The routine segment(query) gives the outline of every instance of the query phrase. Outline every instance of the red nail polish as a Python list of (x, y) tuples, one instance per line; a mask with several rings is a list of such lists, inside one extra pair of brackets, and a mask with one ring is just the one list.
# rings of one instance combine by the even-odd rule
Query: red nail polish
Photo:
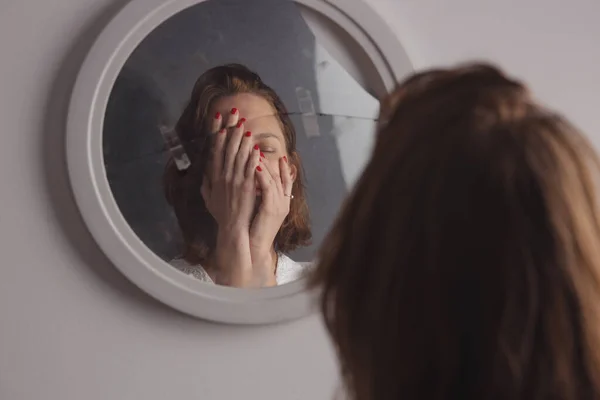
[(220, 130), (219, 133), (221, 134), (225, 134), (226, 133), (226, 129), (224, 128)]
[(244, 121), (240, 120), (237, 125), (237, 128), (240, 128), (242, 126), (243, 122)]
[(283, 156), (283, 160), (287, 163), (288, 161), (286, 156)]
[(233, 108), (232, 107), (231, 112), (232, 115), (237, 113), (238, 109), (237, 111), (237, 108)]
[(257, 145), (256, 144), (253, 148), (256, 150), (259, 150), (259, 146)]
[(258, 166), (256, 167), (257, 171), (260, 171), (258, 172), (262, 171), (262, 168), (260, 166)]
[(241, 118), (240, 122), (245, 123), (246, 122), (246, 118)]
[(215, 117), (215, 119), (219, 119), (221, 116), (220, 112), (216, 112)]
[(260, 153), (260, 157), (265, 158), (265, 156), (261, 151)]
[(249, 137), (253, 134), (249, 131), (247, 131), (245, 134), (246, 137)]

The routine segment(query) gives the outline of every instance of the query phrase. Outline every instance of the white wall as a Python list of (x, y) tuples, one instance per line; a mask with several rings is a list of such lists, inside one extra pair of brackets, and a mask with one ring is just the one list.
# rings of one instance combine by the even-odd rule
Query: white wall
[(499, 64), (514, 75), (525, 80), (540, 100), (563, 112), (592, 137), (596, 146), (600, 147), (600, 26), (597, 19), (600, 14), (600, 2), (595, 0), (372, 0), (372, 5), (386, 19), (403, 42), (408, 54), (417, 69), (437, 65), (449, 65), (473, 58), (490, 60)]
[[(4, 400), (39, 399), (255, 399), (330, 399), (337, 375), (333, 355), (317, 316), (285, 326), (262, 328), (230, 328), (197, 321), (172, 311), (145, 296), (118, 274), (97, 248), (79, 218), (70, 193), (65, 169), (63, 145), (66, 108), (75, 74), (95, 35), (125, 0), (1, 0), (0, 7), (0, 121), (0, 250), (3, 257), (0, 269), (0, 398)], [(417, 67), (453, 63), (465, 58), (485, 57), (498, 62), (529, 82), (542, 100), (566, 112), (600, 144), (600, 117), (596, 109), (600, 103), (599, 46), (593, 43), (600, 37), (600, 26), (595, 23), (600, 10), (598, 0), (506, 0), (493, 2), (477, 0), (369, 0), (399, 34)]]

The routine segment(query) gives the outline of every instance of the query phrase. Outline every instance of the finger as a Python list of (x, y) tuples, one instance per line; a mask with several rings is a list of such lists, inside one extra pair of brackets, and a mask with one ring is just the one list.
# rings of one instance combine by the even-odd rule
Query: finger
[[(246, 130), (242, 137), (238, 152), (235, 161), (234, 171), (234, 175), (240, 182), (244, 180), (246, 167), (247, 167), (248, 159), (251, 153), (253, 141), (252, 138), (252, 133)], [(242, 118), (239, 123), (241, 131), (244, 131), (244, 125), (243, 123), (244, 119)]]
[(256, 169), (260, 164), (260, 155), (261, 153), (259, 148), (256, 144), (251, 151), (246, 167), (245, 179), (254, 181), (255, 177)]
[(280, 175), (279, 171), (275, 171), (270, 165), (270, 164), (266, 162), (261, 164), (262, 167), (268, 172), (270, 177), (272, 178), (272, 182), (273, 188), (277, 193), (283, 194), (283, 189)]
[(240, 149), (240, 145), (243, 137), (243, 128), (245, 120), (243, 117), (241, 120), (239, 120), (236, 126), (230, 129), (229, 139), (226, 145), (225, 158), (223, 169), (224, 177), (230, 178), (234, 176), (234, 172), (235, 162), (237, 156)]
[(293, 187), (293, 182), (291, 174), (291, 170), (286, 157), (282, 157), (279, 161), (279, 165), (281, 173), (281, 181), (284, 195), (288, 197), (291, 196)]
[(226, 118), (225, 125), (226, 128), (230, 128), (234, 127), (238, 124), (240, 117), (239, 110), (236, 108), (232, 108)]
[(221, 129), (215, 136), (213, 147), (212, 162), (212, 172), (211, 170), (212, 182), (216, 182), (221, 175), (222, 175), (224, 166), (224, 151), (227, 134), (226, 133), (226, 129)]
[(211, 128), (210, 133), (212, 134), (216, 134), (222, 127), (223, 121), (223, 117), (220, 112), (216, 112), (211, 122)]
[(276, 189), (273, 184), (273, 179), (267, 167), (265, 162), (261, 162), (256, 168), (256, 176), (261, 190), (264, 198), (270, 195), (273, 195)]

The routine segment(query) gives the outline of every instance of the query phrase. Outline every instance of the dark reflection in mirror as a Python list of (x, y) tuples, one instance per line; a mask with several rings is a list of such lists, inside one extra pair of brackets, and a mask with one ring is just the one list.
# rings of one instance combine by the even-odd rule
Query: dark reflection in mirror
[[(319, 47), (299, 8), (292, 1), (261, 0), (250, 3), (242, 0), (212, 0), (189, 8), (169, 19), (150, 34), (131, 55), (116, 81), (108, 103), (104, 125), (104, 157), (108, 179), (116, 201), (123, 215), (140, 239), (162, 259), (169, 261), (182, 255), (185, 245), (174, 213), (164, 197), (162, 182), (165, 165), (170, 155), (160, 130), (175, 126), (189, 98), (196, 79), (204, 72), (215, 66), (232, 63), (240, 63), (257, 72), (278, 95), (289, 111), (289, 117), (296, 131), (297, 149), (302, 158), (311, 220), (312, 244), (287, 254), (296, 261), (307, 262), (313, 259), (317, 248), (335, 216), (344, 197), (367, 157), (374, 120), (373, 98), (357, 85), (341, 85), (344, 70)], [(354, 137), (358, 131), (363, 137)]]

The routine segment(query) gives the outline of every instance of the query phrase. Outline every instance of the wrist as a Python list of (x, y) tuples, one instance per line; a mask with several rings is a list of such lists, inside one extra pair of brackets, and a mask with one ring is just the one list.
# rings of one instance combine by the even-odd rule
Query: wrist
[(245, 287), (252, 286), (252, 279), (253, 279), (251, 254), (248, 245), (249, 241), (248, 234), (241, 230), (227, 230), (219, 229), (217, 236), (216, 247), (214, 256), (215, 266), (218, 272), (215, 283), (222, 285), (234, 287)]
[(259, 253), (261, 254), (252, 253), (252, 265), (255, 285), (259, 287), (275, 286), (277, 285), (276, 276), (276, 270), (277, 256), (275, 252), (271, 250), (264, 252)]
[(228, 247), (232, 246), (236, 247), (241, 246), (248, 246), (249, 240), (249, 233), (241, 227), (229, 227), (223, 229), (219, 228), (217, 234), (217, 247), (224, 246)]
[(267, 256), (271, 257), (273, 252), (275, 237), (274, 235), (262, 235), (258, 232), (250, 231), (249, 239), (249, 243), (251, 250), (254, 254), (263, 256)]
[(252, 261), (252, 264), (256, 266), (260, 265), (267, 266), (274, 265), (276, 260), (276, 256), (270, 247), (265, 249), (253, 248), (251, 245), (250, 249)]

